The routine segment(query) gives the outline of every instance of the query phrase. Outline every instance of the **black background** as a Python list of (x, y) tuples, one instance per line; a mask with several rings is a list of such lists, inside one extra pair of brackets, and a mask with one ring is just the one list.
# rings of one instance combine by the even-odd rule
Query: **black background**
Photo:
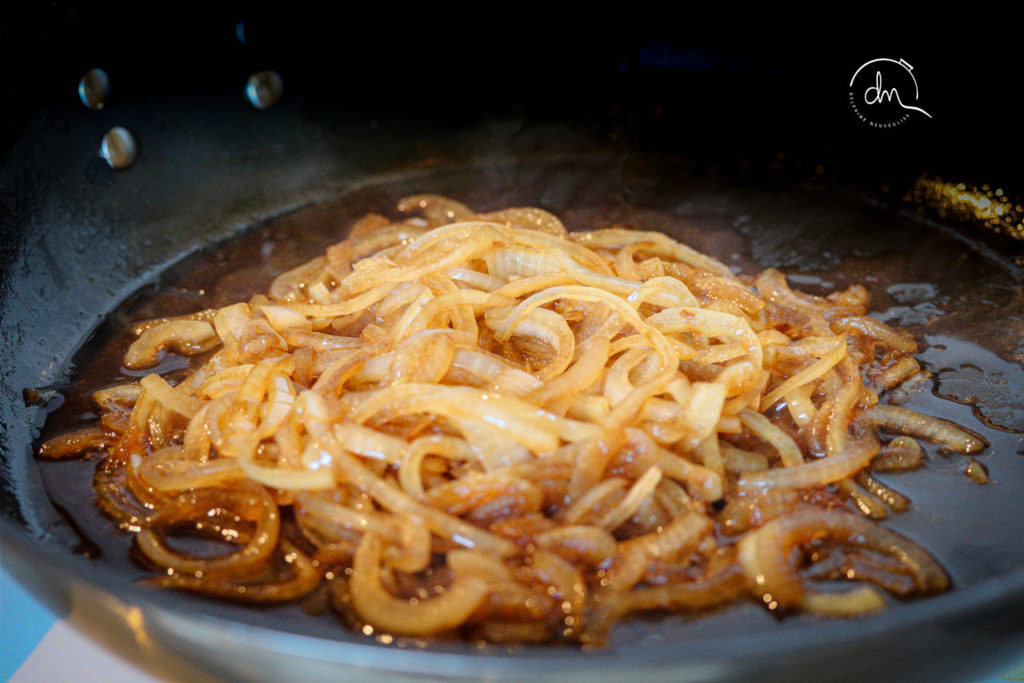
[[(0, 25), (0, 45), (6, 66), (7, 118), (1, 142), (7, 148), (43, 104), (76, 97), (77, 80), (90, 68), (100, 65), (112, 75), (115, 94), (195, 93), (241, 88), (250, 72), (272, 68), (283, 74), (287, 96), (333, 106), (348, 119), (394, 117), (469, 126), (488, 116), (515, 116), (531, 121), (559, 121), (620, 139), (637, 151), (669, 152), (759, 169), (781, 160), (795, 174), (823, 171), (857, 182), (901, 187), (924, 172), (951, 180), (1002, 187), (1013, 197), (1022, 195), (1020, 103), (1023, 61), (1008, 18), (989, 8), (955, 14), (929, 10), (895, 16), (873, 8), (843, 7), (784, 15), (726, 7), (711, 11), (673, 5), (674, 12), (637, 6), (588, 6), (577, 13), (554, 13), (551, 6), (483, 5), (448, 14), (431, 5), (410, 11), (394, 4), (332, 10), (289, 5), (268, 9), (180, 4), (86, 7), (53, 2)], [(916, 115), (896, 129), (878, 130), (857, 119), (848, 102), (848, 81), (858, 66), (875, 57), (904, 58), (915, 67), (921, 105), (934, 119)]]

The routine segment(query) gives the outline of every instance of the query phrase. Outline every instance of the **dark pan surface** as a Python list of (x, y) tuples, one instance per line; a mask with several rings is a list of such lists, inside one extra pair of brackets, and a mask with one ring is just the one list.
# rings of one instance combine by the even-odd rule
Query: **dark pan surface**
[[(789, 174), (736, 173), (744, 166), (696, 163), (657, 153), (639, 154), (585, 128), (498, 115), (459, 129), (409, 121), (347, 119), (299, 96), (259, 113), (234, 92), (196, 96), (124, 96), (115, 108), (86, 115), (72, 99), (45, 107), (9, 151), (0, 174), (3, 246), (0, 268), (0, 450), (0, 536), (6, 566), (57, 610), (102, 640), (121, 637), (134, 658), (185, 661), (217, 675), (265, 679), (325, 677), (343, 671), (352, 678), (480, 676), (656, 680), (821, 677), (833, 680), (888, 674), (910, 680), (960, 679), (994, 670), (1024, 650), (1024, 506), (1018, 494), (1024, 471), (1024, 389), (1021, 272), (1004, 254), (877, 195), (827, 180), (794, 183)], [(609, 650), (590, 654), (571, 648), (477, 648), (454, 643), (381, 645), (344, 630), (330, 617), (312, 619), (294, 608), (255, 610), (139, 587), (140, 570), (128, 560), (125, 541), (108, 535), (109, 522), (62, 484), (61, 467), (88, 475), (92, 464), (37, 465), (30, 453), (47, 411), (23, 402), (23, 388), (66, 385), (74, 375), (75, 353), (87, 340), (110, 335), (100, 324), (109, 314), (136, 315), (121, 303), (139, 291), (189, 289), (194, 282), (164, 271), (191, 252), (190, 268), (209, 261), (205, 251), (249, 227), (312, 204), (316, 223), (337, 238), (349, 217), (389, 207), (403, 193), (444, 192), (479, 209), (531, 203), (566, 215), (571, 225), (596, 215), (674, 232), (692, 245), (746, 270), (768, 266), (807, 272), (806, 288), (865, 281), (878, 309), (915, 331), (936, 381), (911, 394), (909, 406), (968, 425), (993, 444), (981, 458), (992, 478), (983, 488), (961, 475), (962, 459), (930, 451), (928, 468), (885, 480), (915, 501), (912, 510), (886, 523), (929, 548), (952, 574), (954, 591), (928, 600), (897, 604), (879, 617), (854, 621), (823, 621), (802, 617), (778, 621), (754, 605), (742, 605), (704, 618), (662, 617), (635, 620), (615, 630)], [(140, 160), (129, 170), (99, 175), (87, 167), (105, 130), (128, 124), (141, 142)], [(50, 503), (47, 489), (80, 527), (76, 532)], [(100, 546), (100, 556), (87, 560), (83, 539)], [(331, 237), (303, 235), (310, 248)], [(286, 264), (269, 259), (260, 276)]]

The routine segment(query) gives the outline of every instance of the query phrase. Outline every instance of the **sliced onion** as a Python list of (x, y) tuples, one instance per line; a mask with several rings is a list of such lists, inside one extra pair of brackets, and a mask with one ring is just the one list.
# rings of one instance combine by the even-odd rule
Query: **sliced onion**
[(916, 437), (943, 444), (954, 450), (967, 454), (976, 453), (984, 449), (987, 444), (979, 437), (949, 422), (928, 416), (898, 406), (876, 405), (863, 413), (865, 419), (883, 430)]
[(217, 343), (217, 336), (210, 323), (198, 320), (174, 320), (146, 330), (130, 346), (123, 360), (125, 367), (132, 369), (143, 369), (157, 364), (160, 351), (166, 348), (183, 355), (193, 355), (211, 350)]
[(804, 488), (819, 487), (851, 476), (868, 465), (881, 448), (875, 437), (863, 437), (859, 440), (850, 442), (844, 451), (836, 455), (790, 467), (757, 472), (746, 472), (741, 475), (737, 483), (739, 487), (746, 489), (767, 488)]
[(367, 532), (360, 543), (353, 561), (351, 588), (353, 606), (363, 620), (375, 628), (387, 633), (414, 636), (430, 636), (452, 629), (462, 624), (480, 606), (487, 592), (487, 583), (477, 577), (457, 575), (455, 579), (440, 596), (422, 600), (408, 600), (395, 597), (381, 585), (380, 566), (382, 542), (379, 536)]
[(813, 540), (826, 538), (845, 545), (865, 548), (891, 556), (904, 565), (914, 578), (918, 590), (925, 593), (944, 590), (948, 584), (948, 578), (932, 557), (917, 544), (882, 527), (848, 513), (811, 508), (804, 508), (775, 519), (743, 537), (738, 544), (738, 557), (752, 589), (769, 607), (786, 608), (797, 606), (804, 597), (805, 589), (797, 573), (792, 550)]

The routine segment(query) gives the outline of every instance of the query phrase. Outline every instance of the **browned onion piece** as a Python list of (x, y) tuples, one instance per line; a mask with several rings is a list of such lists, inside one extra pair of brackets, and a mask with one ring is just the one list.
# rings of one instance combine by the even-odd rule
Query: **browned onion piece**
[(133, 383), (107, 387), (93, 392), (91, 398), (98, 407), (106, 411), (130, 410), (141, 392), (141, 386)]
[(782, 488), (805, 488), (823, 486), (851, 476), (868, 465), (881, 446), (873, 436), (849, 443), (846, 448), (838, 454), (792, 467), (771, 469), (759, 472), (743, 472), (737, 482), (741, 488), (748, 489), (781, 487)]
[(906, 353), (914, 353), (917, 349), (917, 343), (908, 335), (900, 334), (885, 324), (866, 316), (848, 316), (833, 319), (831, 323), (833, 330), (839, 333), (852, 332), (858, 332), (867, 336), (881, 341), (893, 349)]
[(844, 545), (864, 548), (893, 557), (903, 564), (913, 577), (917, 590), (922, 593), (938, 592), (946, 589), (948, 582), (945, 572), (925, 550), (908, 539), (873, 523), (845, 512), (808, 508), (801, 508), (791, 513), (777, 518), (744, 536), (738, 543), (738, 558), (754, 594), (772, 609), (786, 609), (799, 605), (804, 596), (805, 588), (798, 574), (792, 550), (814, 541), (829, 540)]
[(860, 513), (871, 519), (878, 520), (888, 517), (888, 511), (880, 499), (872, 495), (857, 482), (848, 478), (835, 483), (840, 494), (844, 495), (853, 503)]
[(610, 561), (615, 552), (615, 539), (608, 531), (596, 526), (565, 526), (542, 533), (536, 537), (537, 544), (575, 563), (598, 567)]
[(872, 380), (873, 386), (879, 391), (891, 388), (911, 377), (920, 371), (920, 365), (913, 357), (904, 357), (899, 360), (875, 376)]
[(969, 458), (964, 469), (965, 474), (973, 481), (978, 484), (987, 484), (989, 480), (988, 470), (986, 466), (974, 458)]
[(424, 194), (406, 196), (398, 201), (397, 208), (402, 212), (420, 212), (435, 226), (455, 222), (470, 220), (475, 214), (462, 203), (440, 195)]
[(97, 503), (102, 510), (117, 521), (122, 529), (137, 531), (145, 524), (152, 514), (152, 510), (144, 505), (142, 501), (138, 500), (129, 488), (128, 474), (125, 459), (109, 455), (97, 468), (94, 476), (93, 487), (97, 497)]
[(895, 406), (875, 405), (863, 413), (864, 417), (872, 424), (885, 431), (914, 436), (942, 444), (958, 452), (970, 454), (980, 452), (988, 445), (979, 437), (950, 422), (921, 414), (911, 410)]
[(862, 586), (842, 593), (823, 593), (808, 591), (801, 602), (801, 609), (823, 616), (844, 617), (861, 616), (875, 612), (885, 608), (887, 604), (876, 589), (870, 586)]
[(602, 595), (585, 621), (586, 629), (581, 638), (585, 643), (600, 645), (604, 643), (611, 625), (629, 613), (650, 610), (697, 611), (704, 610), (731, 602), (743, 594), (745, 587), (745, 577), (734, 566), (712, 576), (693, 582), (683, 582), (642, 588), (631, 592), (608, 595)]
[(372, 626), (385, 632), (402, 635), (429, 636), (446, 631), (462, 624), (477, 608), (486, 596), (487, 584), (479, 578), (457, 576), (440, 596), (422, 600), (411, 600), (399, 598), (388, 592), (381, 583), (380, 564), (382, 541), (376, 534), (368, 533), (363, 538), (356, 552), (353, 562), (351, 585), (353, 606), (363, 620)]
[(878, 471), (906, 471), (914, 469), (920, 466), (924, 458), (924, 452), (921, 446), (912, 438), (908, 436), (900, 436), (895, 438), (883, 447), (877, 456), (872, 460), (871, 469)]
[(111, 432), (100, 427), (87, 427), (54, 437), (44, 442), (41, 446), (39, 452), (40, 457), (45, 459), (56, 460), (77, 456), (84, 452), (91, 451), (100, 451), (114, 444), (117, 440)]
[(910, 503), (910, 499), (896, 491), (884, 485), (869, 475), (866, 471), (863, 471), (856, 476), (856, 481), (874, 496), (883, 502), (895, 512), (905, 512), (909, 507)]
[(288, 570), (274, 574), (266, 578), (259, 576), (239, 576), (235, 578), (224, 578), (210, 577), (199, 571), (194, 575), (176, 573), (166, 576), (152, 578), (150, 582), (164, 587), (180, 589), (237, 602), (268, 604), (292, 601), (309, 594), (321, 583), (322, 571), (310, 558), (286, 539), (282, 539), (280, 544), (281, 562), (288, 566)]
[(555, 215), (541, 209), (529, 207), (512, 208), (476, 215), (476, 219), (502, 223), (511, 227), (516, 226), (540, 231), (563, 239), (568, 237), (568, 233), (561, 221)]
[[(136, 535), (137, 546), (149, 561), (161, 568), (179, 574), (199, 574), (208, 578), (236, 578), (266, 565), (273, 555), (280, 533), (280, 521), (277, 505), (262, 487), (255, 485), (240, 485), (233, 488), (210, 488), (179, 494), (149, 519), (145, 528)], [(211, 518), (210, 511), (222, 511), (222, 516), (234, 516), (252, 523), (255, 528), (245, 539), (236, 528), (224, 528), (221, 535), (226, 542), (241, 542), (240, 548), (234, 552), (214, 558), (203, 558), (184, 555), (169, 548), (163, 536), (177, 525), (205, 523), (204, 518)]]
[(194, 320), (211, 322), (216, 313), (216, 309), (206, 309), (195, 313), (177, 316), (159, 318), (143, 321), (132, 326), (131, 331), (134, 337), (138, 337), (146, 331), (169, 322), (180, 320)]
[(162, 349), (169, 348), (182, 355), (190, 355), (211, 350), (218, 342), (213, 328), (209, 322), (198, 320), (173, 320), (146, 330), (132, 343), (124, 357), (125, 366), (132, 369), (140, 369), (154, 366), (158, 361), (158, 354)]
[(758, 275), (755, 282), (759, 293), (767, 299), (773, 302), (805, 313), (824, 314), (832, 310), (831, 304), (820, 297), (795, 292), (789, 286), (783, 273), (773, 268), (768, 268)]

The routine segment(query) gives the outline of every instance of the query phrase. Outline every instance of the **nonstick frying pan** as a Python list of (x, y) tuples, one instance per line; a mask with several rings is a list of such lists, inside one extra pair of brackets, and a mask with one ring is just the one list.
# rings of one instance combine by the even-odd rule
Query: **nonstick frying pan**
[[(964, 173), (963, 179), (1019, 192), (1010, 162), (996, 158), (987, 166), (971, 147), (953, 137), (947, 159), (929, 150), (951, 122), (878, 139), (832, 110), (805, 131), (787, 118), (817, 98), (775, 101), (760, 124), (730, 106), (781, 90), (795, 95), (834, 66), (842, 82), (861, 60), (856, 53), (801, 71), (790, 48), (763, 60), (752, 51), (632, 34), (610, 48), (571, 38), (546, 59), (501, 57), (466, 66), (455, 47), (415, 60), (416, 50), (399, 49), (386, 64), (365, 63), (369, 40), (356, 38), (326, 67), (323, 50), (302, 59), (283, 49), (300, 43), (291, 24), (276, 32), (263, 17), (238, 28), (226, 13), (205, 24), (188, 58), (144, 64), (106, 52), (115, 93), (102, 111), (87, 111), (73, 89), (92, 62), (74, 65), (30, 89), (42, 107), (22, 112), (27, 123), (11, 134), (0, 178), (4, 236), (0, 278), (0, 325), (5, 348), (0, 364), (0, 528), (5, 566), (56, 610), (99, 640), (169, 677), (206, 675), (260, 679), (477, 677), (618, 679), (853, 678), (881, 674), (911, 680), (961, 679), (996, 669), (1024, 651), (1024, 519), (1014, 483), (1024, 480), (1022, 445), (1021, 295), (1017, 245), (901, 199), (921, 173)], [(483, 210), (505, 204), (538, 204), (580, 222), (594, 216), (656, 223), (739, 267), (770, 266), (809, 272), (808, 287), (868, 280), (878, 307), (912, 327), (923, 342), (941, 400), (927, 387), (909, 399), (930, 412), (966, 424), (993, 443), (983, 459), (992, 481), (982, 488), (959, 473), (962, 461), (933, 452), (928, 469), (891, 482), (915, 501), (915, 509), (886, 523), (930, 548), (951, 572), (956, 588), (946, 595), (893, 606), (881, 616), (855, 621), (776, 620), (752, 604), (695, 620), (673, 616), (635, 620), (615, 631), (609, 650), (590, 653), (567, 647), (476, 648), (456, 643), (380, 645), (293, 609), (255, 610), (139, 587), (140, 571), (118, 552), (83, 557), (102, 517), (86, 510), (64, 517), (50, 501), (56, 476), (30, 455), (47, 409), (26, 400), (23, 389), (67, 385), (76, 351), (132, 293), (176, 280), (163, 273), (170, 264), (203, 262), (205, 252), (246, 229), (314, 205), (319, 229), (339, 235), (346, 219), (363, 210), (379, 210), (410, 191), (445, 192)], [(114, 124), (130, 128), (141, 146), (136, 165), (116, 173), (94, 163), (100, 138)], [(243, 98), (245, 75), (280, 65), (287, 93), (281, 104), (259, 112)], [(180, 19), (129, 45), (150, 56), (179, 38)], [(88, 12), (44, 34), (54, 42), (103, 24)], [(838, 120), (837, 141), (817, 144), (814, 138)], [(970, 120), (961, 109), (949, 109), (958, 125)], [(363, 72), (344, 61), (363, 59)], [(292, 227), (289, 240), (308, 239)]]

